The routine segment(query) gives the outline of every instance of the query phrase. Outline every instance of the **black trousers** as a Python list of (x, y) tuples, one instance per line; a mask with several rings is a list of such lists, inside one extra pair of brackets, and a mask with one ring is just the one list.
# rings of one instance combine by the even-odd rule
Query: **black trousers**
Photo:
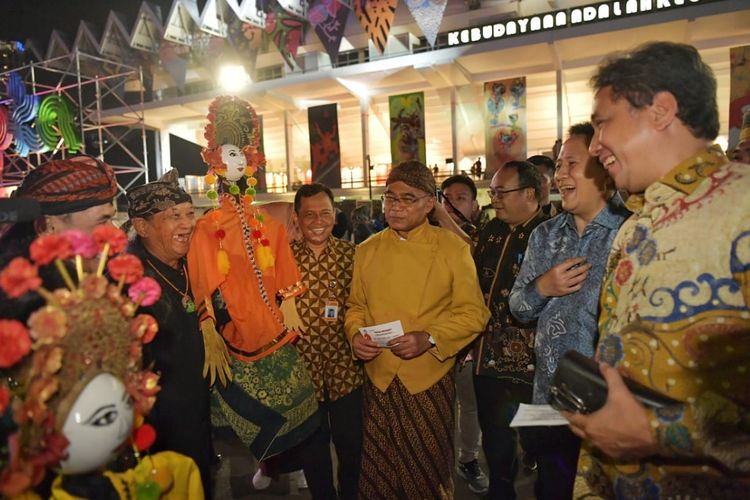
[(511, 500), (516, 498), (514, 483), (518, 470), (517, 449), (519, 437), (515, 429), (510, 428), (509, 424), (516, 412), (520, 403), (531, 403), (533, 385), (512, 382), (491, 377), (474, 375), (474, 383), (479, 421), (482, 434), (482, 445), (489, 468), (489, 488), (486, 499)]
[(524, 448), (538, 464), (535, 494), (538, 500), (563, 500), (572, 498), (581, 440), (571, 432), (567, 426), (556, 426), (552, 427), (531, 427), (521, 430), (522, 441)]
[[(325, 400), (319, 403), (321, 418), (321, 427), (298, 446), (280, 455), (279, 460), (282, 472), (303, 469), (310, 493), (313, 499), (330, 500), (337, 498), (347, 500), (356, 498), (362, 447), (362, 389), (358, 388), (335, 401)], [(338, 493), (334, 487), (332, 458), (330, 447), (332, 441), (335, 448), (338, 464), (337, 474), (338, 484)]]

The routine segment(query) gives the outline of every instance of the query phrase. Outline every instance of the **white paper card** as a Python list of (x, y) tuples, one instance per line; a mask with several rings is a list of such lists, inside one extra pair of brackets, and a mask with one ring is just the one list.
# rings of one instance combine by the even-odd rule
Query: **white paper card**
[(360, 334), (367, 336), (381, 347), (386, 347), (388, 342), (393, 339), (404, 335), (403, 327), (399, 319), (391, 322), (359, 328)]
[(510, 424), (510, 427), (547, 426), (553, 426), (568, 425), (568, 421), (556, 410), (549, 405), (531, 405), (521, 403), (518, 410)]

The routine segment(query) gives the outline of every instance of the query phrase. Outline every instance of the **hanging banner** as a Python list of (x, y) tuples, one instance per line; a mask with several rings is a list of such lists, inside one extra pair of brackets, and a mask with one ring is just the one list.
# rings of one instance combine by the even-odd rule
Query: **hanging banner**
[(333, 61), (337, 58), (341, 41), (343, 37), (346, 24), (350, 9), (346, 7), (336, 0), (313, 0), (313, 5), (310, 9), (308, 15), (308, 20), (313, 27), (318, 37), (324, 45), (326, 51)]
[(38, 96), (27, 94), (25, 86), (20, 76), (15, 72), (9, 74), (6, 86), (8, 96), (12, 101), (10, 108), (11, 119), (9, 129), (12, 136), (14, 149), (19, 156), (26, 157), (32, 152), (43, 152), (47, 150), (35, 128), (34, 123), (38, 113), (39, 101)]
[(728, 142), (730, 151), (736, 146), (739, 141), (740, 132), (743, 122), (743, 114), (750, 111), (750, 46), (736, 47), (730, 49), (730, 97), (729, 120), (729, 135)]
[(398, 0), (354, 0), (355, 12), (361, 26), (365, 31), (377, 49), (381, 54), (385, 51)]
[(527, 129), (526, 120), (526, 84), (525, 77), (484, 83), (484, 104), (486, 162), (485, 179), (491, 178), (498, 169), (509, 160), (526, 160), (526, 150)]
[[(264, 29), (247, 22), (244, 22), (237, 18), (228, 23), (226, 43), (236, 53), (249, 75), (253, 74), (258, 54), (262, 44)], [(265, 13), (264, 15), (264, 25), (265, 23)]]
[(308, 108), (308, 119), (311, 159), (312, 182), (317, 182), (332, 188), (341, 188), (341, 158), (337, 119), (337, 104), (329, 104)]
[(270, 7), (270, 11), (267, 15), (265, 31), (274, 42), (288, 66), (293, 69), (296, 67), (295, 57), (299, 46), (304, 38), (304, 31), (306, 24), (305, 20), (292, 15), (285, 11), (275, 0)]
[(395, 166), (404, 161), (417, 160), (426, 165), (425, 130), (424, 107), (424, 92), (417, 92), (408, 94), (389, 96), (389, 109), (392, 165)]
[(425, 36), (430, 46), (434, 46), (435, 42), (447, 3), (447, 0), (405, 0), (410, 13)]

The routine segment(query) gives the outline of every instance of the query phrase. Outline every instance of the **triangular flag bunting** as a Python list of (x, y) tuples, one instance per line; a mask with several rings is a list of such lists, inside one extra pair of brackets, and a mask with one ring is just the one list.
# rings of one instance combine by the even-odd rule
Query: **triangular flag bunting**
[(434, 46), (435, 42), (447, 3), (447, 0), (405, 0), (407, 7), (431, 46)]
[(350, 9), (346, 7), (336, 0), (313, 0), (313, 4), (308, 13), (308, 19), (332, 60), (338, 56), (340, 46)]
[(359, 23), (366, 32), (381, 54), (384, 52), (394, 16), (398, 0), (355, 0), (355, 10)]

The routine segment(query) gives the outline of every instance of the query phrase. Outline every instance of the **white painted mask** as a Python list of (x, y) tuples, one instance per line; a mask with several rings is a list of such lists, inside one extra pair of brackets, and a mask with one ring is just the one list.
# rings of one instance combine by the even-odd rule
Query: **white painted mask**
[(120, 447), (131, 434), (134, 416), (132, 399), (119, 379), (108, 373), (102, 373), (93, 378), (79, 395), (66, 418), (62, 431), (70, 443), (66, 451), (69, 456), (60, 463), (60, 472), (67, 474), (80, 474), (100, 469), (113, 459)]
[(222, 160), (227, 166), (227, 170), (225, 176), (227, 180), (236, 182), (244, 176), (247, 166), (246, 157), (240, 148), (234, 145), (227, 144), (221, 146), (221, 156)]

